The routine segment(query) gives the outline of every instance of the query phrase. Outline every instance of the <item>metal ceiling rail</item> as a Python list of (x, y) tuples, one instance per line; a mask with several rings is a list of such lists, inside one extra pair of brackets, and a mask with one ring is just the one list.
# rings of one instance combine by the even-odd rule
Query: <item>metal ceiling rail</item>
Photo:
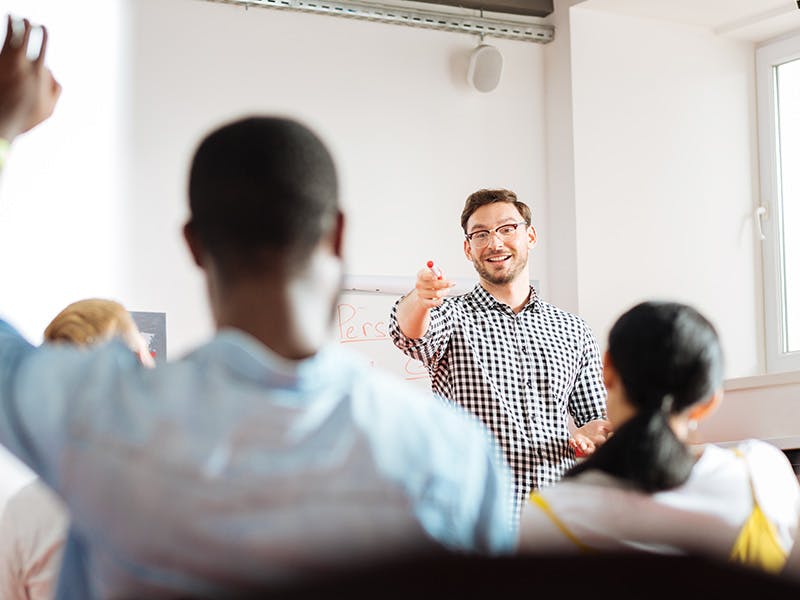
[(421, 9), (339, 0), (330, 1), (322, 0), (204, 0), (210, 2), (248, 7), (281, 9), (320, 14), (447, 31), (465, 33), (539, 43), (547, 43), (553, 40), (554, 28), (549, 25), (528, 22), (459, 14), (452, 12), (431, 11)]

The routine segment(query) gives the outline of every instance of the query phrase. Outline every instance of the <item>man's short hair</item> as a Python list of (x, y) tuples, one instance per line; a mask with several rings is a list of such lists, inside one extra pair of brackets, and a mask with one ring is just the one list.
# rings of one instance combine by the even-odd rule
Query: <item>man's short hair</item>
[(192, 229), (209, 254), (229, 269), (266, 267), (267, 259), (274, 261), (304, 260), (333, 224), (338, 211), (338, 186), (335, 166), (331, 155), (321, 140), (304, 125), (289, 119), (273, 117), (251, 117), (227, 124), (209, 134), (200, 144), (194, 156), (190, 173), (189, 192)]
[(470, 217), (476, 210), (482, 206), (498, 202), (505, 202), (512, 203), (518, 210), (528, 226), (532, 224), (532, 217), (530, 208), (524, 203), (518, 200), (516, 194), (510, 190), (502, 189), (482, 189), (475, 192), (468, 197), (465, 203), (461, 218), (461, 226), (465, 233), (467, 233), (467, 223)]

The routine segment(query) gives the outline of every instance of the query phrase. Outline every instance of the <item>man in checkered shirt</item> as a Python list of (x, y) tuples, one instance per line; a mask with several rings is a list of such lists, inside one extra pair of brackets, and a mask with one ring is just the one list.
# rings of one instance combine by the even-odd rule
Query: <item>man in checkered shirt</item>
[[(393, 341), (404, 353), (423, 362), (430, 373), (433, 392), (460, 405), (482, 420), (494, 435), (515, 475), (517, 510), (531, 490), (554, 483), (576, 462), (576, 456), (591, 454), (609, 435), (601, 361), (597, 342), (584, 319), (542, 301), (529, 284), (527, 258), (537, 239), (529, 208), (509, 190), (480, 190), (468, 197), (460, 221), (465, 234), (464, 251), (479, 275), (479, 285), (463, 296), (446, 297), (454, 284), (430, 268), (419, 271), (415, 289), (394, 304), (390, 325)], [(577, 430), (570, 436), (568, 414), (573, 418)]]

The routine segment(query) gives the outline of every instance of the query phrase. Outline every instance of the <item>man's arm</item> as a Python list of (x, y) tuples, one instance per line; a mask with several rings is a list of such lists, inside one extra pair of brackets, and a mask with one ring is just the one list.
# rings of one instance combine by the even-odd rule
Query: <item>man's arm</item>
[(602, 376), (602, 364), (598, 344), (587, 325), (583, 347), (583, 358), (580, 369), (576, 376), (575, 385), (569, 403), (569, 409), (578, 427), (569, 440), (569, 445), (579, 457), (591, 455), (612, 434), (611, 423), (606, 418), (606, 391)]
[(47, 41), (47, 30), (42, 26), (42, 42), (37, 56), (31, 60), (28, 56), (28, 47), (31, 33), (34, 27), (26, 18), (18, 25), (15, 33), (15, 20), (9, 15), (7, 19), (7, 28), (5, 41), (0, 52), (0, 137), (10, 144), (18, 135), (28, 131), (45, 120), (52, 114), (61, 91), (61, 87), (45, 64)]

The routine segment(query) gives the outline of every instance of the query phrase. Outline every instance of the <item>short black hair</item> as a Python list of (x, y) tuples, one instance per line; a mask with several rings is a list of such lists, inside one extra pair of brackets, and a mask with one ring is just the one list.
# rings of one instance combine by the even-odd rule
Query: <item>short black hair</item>
[(211, 256), (230, 269), (262, 267), (265, 252), (292, 260), (303, 260), (331, 227), (339, 210), (337, 174), (332, 157), (325, 145), (308, 127), (287, 118), (255, 116), (231, 122), (210, 133), (200, 144), (195, 153), (190, 171), (189, 196), (192, 229)]

